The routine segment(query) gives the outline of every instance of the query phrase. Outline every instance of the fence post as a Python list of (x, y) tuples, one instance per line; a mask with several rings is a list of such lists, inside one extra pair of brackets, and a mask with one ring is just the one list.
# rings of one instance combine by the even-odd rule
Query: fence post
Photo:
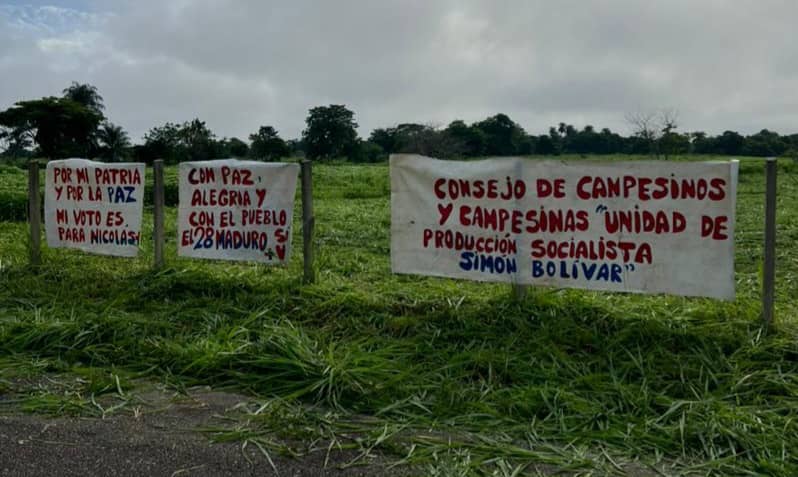
[(775, 282), (776, 236), (777, 161), (775, 158), (768, 158), (766, 162), (766, 185), (765, 218), (764, 263), (763, 289), (762, 293), (763, 319), (766, 327), (771, 327), (774, 316)]
[(164, 222), (164, 191), (163, 160), (159, 159), (154, 161), (153, 165), (154, 179), (153, 204), (154, 208), (154, 224), (153, 229), (154, 251), (154, 266), (157, 271), (164, 267), (164, 243), (165, 239)]
[(30, 240), (29, 244), (30, 248), (30, 266), (35, 269), (39, 267), (41, 263), (41, 215), (39, 168), (39, 163), (35, 160), (30, 160), (28, 164), (28, 216), (30, 232)]
[(317, 280), (313, 262), (313, 255), (315, 218), (313, 214), (312, 191), (312, 162), (304, 159), (301, 163), (301, 183), (302, 205), (303, 249), (304, 271), (304, 283), (313, 283)]
[(524, 299), (527, 293), (529, 285), (525, 285), (517, 283), (512, 284), (512, 292), (513, 298), (520, 301)]

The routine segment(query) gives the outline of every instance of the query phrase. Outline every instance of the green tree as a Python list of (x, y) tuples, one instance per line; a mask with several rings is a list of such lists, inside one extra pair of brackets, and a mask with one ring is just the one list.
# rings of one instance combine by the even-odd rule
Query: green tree
[(198, 161), (211, 159), (215, 158), (214, 140), (215, 136), (206, 125), (206, 122), (197, 119), (184, 123), (180, 129), (178, 135), (182, 148), (183, 148), (188, 160)]
[(398, 151), (395, 128), (377, 128), (372, 131), (367, 141), (380, 147), (385, 153), (390, 154)]
[(161, 157), (168, 163), (175, 163), (192, 160), (198, 161), (218, 158), (221, 151), (217, 151), (217, 142), (214, 135), (202, 120), (195, 119), (190, 121), (179, 124), (167, 122), (164, 126), (153, 128), (145, 134), (143, 147), (138, 150), (137, 154), (140, 159), (148, 162)]
[(243, 158), (248, 156), (250, 149), (247, 143), (236, 137), (228, 138), (230, 139), (225, 138), (218, 142), (217, 146), (217, 157), (226, 157)]
[(303, 138), (306, 148), (307, 156), (311, 159), (329, 159), (349, 156), (358, 145), (356, 129), (358, 125), (354, 120), (354, 113), (343, 105), (330, 105), (311, 108), (305, 122), (307, 126), (303, 133)]
[(296, 138), (294, 139), (290, 139), (286, 141), (286, 144), (289, 149), (289, 156), (296, 157), (306, 157), (306, 146), (304, 141), (300, 138)]
[(636, 153), (650, 154), (659, 157), (659, 141), (661, 130), (659, 119), (657, 113), (653, 112), (635, 112), (626, 115), (626, 119), (632, 128), (632, 137), (629, 139), (632, 146), (631, 152)]
[(660, 118), (661, 123), (660, 136), (658, 142), (658, 150), (664, 159), (668, 159), (669, 156), (688, 153), (689, 147), (689, 137), (675, 132), (678, 127), (676, 113), (673, 111), (666, 110), (661, 113)]
[(374, 163), (384, 159), (386, 155), (384, 149), (378, 144), (371, 141), (363, 141), (358, 139), (354, 153), (350, 156), (352, 161), (362, 163)]
[(727, 130), (721, 135), (716, 137), (714, 141), (715, 145), (713, 153), (729, 155), (740, 155), (742, 152), (746, 142), (745, 137), (734, 131)]
[(556, 147), (550, 135), (541, 135), (537, 137), (535, 150), (534, 152), (539, 155), (556, 155), (557, 151)]
[(102, 116), (82, 104), (67, 98), (46, 97), (38, 100), (21, 101), (4, 111), (0, 112), (0, 126), (13, 130), (18, 135), (31, 134), (42, 155), (51, 158), (60, 158), (72, 156), (87, 156), (93, 148), (93, 137)]
[(558, 128), (550, 127), (548, 136), (541, 136), (538, 141), (539, 151), (541, 154), (550, 155), (559, 155), (564, 151), (563, 140)]
[(475, 124), (475, 127), (482, 131), (485, 137), (485, 154), (490, 155), (507, 156), (517, 154), (519, 150), (519, 146), (526, 133), (520, 126), (510, 119), (507, 115), (500, 113)]
[[(433, 157), (446, 158), (463, 155), (465, 148), (464, 142), (457, 138), (431, 126), (417, 123), (403, 123), (391, 128), (375, 129), (372, 133), (368, 143), (379, 146), (382, 152), (390, 154), (395, 152), (420, 154)], [(381, 155), (371, 146), (371, 158)]]
[(558, 135), (559, 135), (560, 151), (564, 153), (570, 153), (577, 152), (575, 145), (579, 133), (573, 125), (560, 122), (556, 130)]
[(574, 152), (580, 154), (596, 153), (600, 148), (599, 144), (601, 139), (599, 134), (597, 133), (592, 125), (586, 125), (583, 130), (574, 134), (569, 146), (569, 152)]
[(742, 153), (746, 155), (757, 156), (779, 156), (783, 154), (789, 149), (790, 145), (787, 139), (782, 137), (777, 133), (764, 129), (757, 133), (746, 137)]
[(181, 142), (179, 134), (180, 126), (175, 123), (167, 122), (163, 126), (151, 128), (144, 136), (144, 143), (139, 154), (139, 159), (146, 162), (150, 162), (156, 159), (163, 159), (168, 163), (178, 163), (181, 159)]
[(257, 132), (250, 135), (249, 138), (251, 142), (250, 151), (250, 156), (254, 158), (269, 161), (274, 161), (290, 155), (290, 149), (286, 143), (279, 135), (277, 131), (271, 126), (261, 126)]
[(477, 127), (467, 125), (463, 120), (453, 120), (444, 130), (444, 134), (448, 135), (452, 140), (461, 144), (463, 155), (471, 157), (482, 155), (485, 147), (485, 143), (486, 139), (485, 134), (482, 130)]
[(73, 81), (71, 85), (63, 90), (64, 98), (70, 99), (85, 106), (90, 110), (103, 117), (104, 104), (103, 99), (95, 86), (88, 84), (83, 84)]
[(128, 135), (121, 126), (115, 125), (109, 122), (104, 122), (97, 132), (97, 136), (100, 155), (105, 159), (111, 162), (118, 162), (124, 159), (127, 155), (128, 149), (131, 145), (130, 140)]
[(2, 127), (0, 130), (0, 143), (6, 144), (1, 155), (12, 158), (27, 157), (31, 153), (30, 149), (33, 145), (33, 132), (23, 127), (12, 128)]
[(424, 148), (424, 144), (429, 141), (436, 132), (434, 128), (427, 125), (415, 123), (403, 123), (396, 126), (393, 130), (396, 152), (425, 154)]
[(598, 154), (614, 154), (622, 152), (624, 147), (624, 138), (618, 134), (613, 132), (608, 128), (603, 128), (599, 134), (598, 149), (599, 150), (593, 151)]
[(702, 131), (693, 131), (685, 134), (689, 142), (688, 153), (693, 154), (700, 154), (708, 152), (712, 142), (708, 138), (706, 132)]

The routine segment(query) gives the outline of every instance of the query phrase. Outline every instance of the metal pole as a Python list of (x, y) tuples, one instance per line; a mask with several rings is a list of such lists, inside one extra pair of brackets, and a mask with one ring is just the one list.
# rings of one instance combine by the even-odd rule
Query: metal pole
[(316, 275), (313, 263), (313, 250), (314, 240), (315, 218), (313, 213), (312, 192), (312, 162), (308, 160), (303, 160), (301, 164), (302, 210), (303, 224), (303, 248), (304, 270), (304, 283), (314, 283), (316, 280)]
[(153, 195), (154, 213), (154, 226), (153, 230), (154, 250), (154, 263), (155, 269), (161, 269), (164, 265), (164, 243), (165, 239), (164, 222), (164, 193), (163, 160), (158, 159), (154, 161), (153, 165), (154, 177), (154, 191)]
[(764, 324), (768, 327), (772, 325), (774, 316), (775, 282), (776, 240), (776, 208), (777, 186), (777, 159), (769, 158), (766, 162), (766, 190), (765, 215), (764, 270), (762, 300)]
[(30, 160), (28, 164), (28, 214), (30, 230), (30, 264), (34, 269), (39, 267), (41, 263), (41, 209), (39, 185), (39, 163), (35, 160)]

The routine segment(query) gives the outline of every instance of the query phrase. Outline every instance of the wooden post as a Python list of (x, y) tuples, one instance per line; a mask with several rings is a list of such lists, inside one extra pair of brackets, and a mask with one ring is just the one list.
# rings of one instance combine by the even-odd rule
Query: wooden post
[(315, 218), (313, 213), (312, 194), (312, 162), (304, 159), (301, 163), (301, 181), (303, 232), (304, 283), (313, 283), (317, 280), (313, 262), (313, 252), (314, 240)]
[(762, 293), (763, 319), (766, 327), (771, 327), (774, 316), (775, 282), (776, 240), (776, 216), (777, 180), (777, 158), (768, 158), (766, 162), (766, 185), (765, 218), (764, 263), (763, 289)]
[(41, 263), (41, 209), (39, 179), (39, 163), (35, 160), (30, 160), (28, 164), (28, 215), (30, 231), (30, 264), (33, 269), (38, 268)]
[(159, 159), (154, 161), (153, 165), (154, 179), (154, 191), (153, 196), (154, 218), (153, 232), (154, 248), (154, 266), (156, 270), (163, 268), (164, 264), (164, 243), (165, 239), (164, 222), (164, 189), (163, 160)]
[(520, 301), (524, 299), (527, 293), (528, 285), (518, 284), (517, 283), (512, 285), (512, 292), (513, 298)]

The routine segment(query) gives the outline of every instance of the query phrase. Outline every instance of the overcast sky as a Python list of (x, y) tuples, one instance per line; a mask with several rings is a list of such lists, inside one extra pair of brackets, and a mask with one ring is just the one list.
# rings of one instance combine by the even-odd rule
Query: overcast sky
[(59, 94), (72, 81), (93, 83), (105, 100), (107, 116), (139, 139), (151, 126), (201, 117), (218, 136), (245, 138), (261, 125), (274, 125), (285, 139), (300, 136), (309, 107), (342, 103), (354, 110), (363, 137), (374, 128), (412, 121), (444, 126), (453, 119), (476, 121), (503, 111), (532, 134), (542, 134), (554, 123), (590, 124), (628, 133), (625, 114), (671, 108), (678, 112), (681, 131), (704, 130), (716, 135), (727, 128), (750, 134), (764, 128), (784, 133), (798, 133), (798, 0), (755, 0), (479, 1), (457, 0), (270, 1), (260, 0), (0, 1), (0, 108), (4, 109), (19, 100)]

